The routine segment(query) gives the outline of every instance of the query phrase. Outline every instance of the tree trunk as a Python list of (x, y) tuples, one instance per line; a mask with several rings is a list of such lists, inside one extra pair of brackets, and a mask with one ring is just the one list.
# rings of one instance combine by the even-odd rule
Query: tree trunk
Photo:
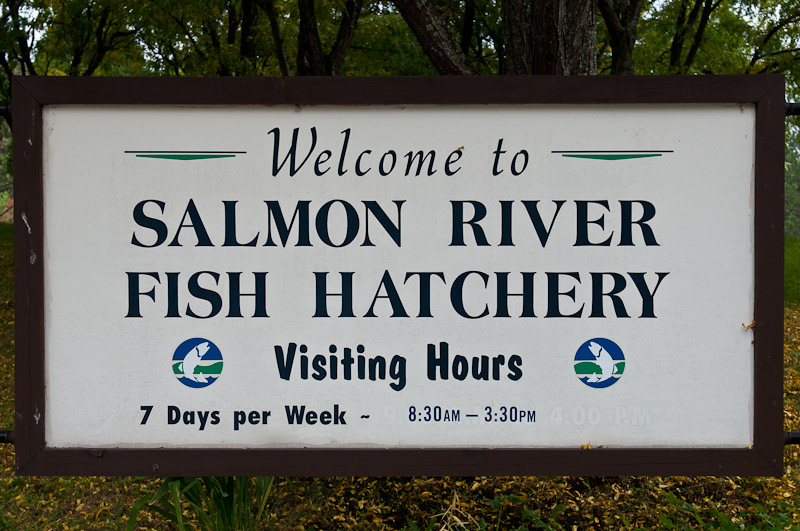
[(699, 48), (702, 42), (705, 30), (709, 22), (711, 14), (721, 4), (722, 0), (718, 0), (715, 2), (711, 0), (705, 0), (702, 15), (692, 44), (686, 58), (684, 65), (687, 71), (692, 66)]
[(503, 40), (503, 48), (506, 58), (505, 66), (507, 74), (514, 75), (528, 75), (533, 73), (533, 60), (531, 42), (532, 37), (531, 16), (530, 7), (525, 5), (524, 0), (503, 0), (501, 7), (502, 23), (504, 35)]
[(691, 10), (687, 16), (687, 11), (689, 8), (689, 4), (688, 0), (682, 0), (680, 4), (680, 10), (676, 19), (675, 31), (670, 49), (670, 59), (669, 63), (671, 72), (676, 73), (680, 73), (681, 57), (688, 31), (693, 27), (699, 14), (702, 4), (702, 0), (695, 0)]
[(632, 55), (637, 36), (637, 28), (643, 0), (619, 0), (615, 10), (610, 0), (598, 0), (601, 13), (610, 33), (612, 53), (612, 66), (611, 73), (627, 75), (634, 74), (634, 67)]
[(346, 57), (347, 52), (352, 41), (363, 4), (363, 0), (347, 0), (344, 11), (335, 42), (326, 58), (327, 75), (337, 75)]
[(242, 16), (240, 46), (240, 52), (241, 56), (252, 61), (256, 56), (255, 38), (256, 34), (256, 28), (258, 16), (258, 11), (254, 0), (242, 0)]
[(314, 4), (313, 0), (298, 0), (298, 5), (300, 21), (298, 38), (297, 71), (297, 75), (313, 75), (318, 76), (326, 74), (325, 60), (317, 27)]
[(347, 0), (335, 41), (329, 54), (324, 54), (317, 26), (313, 0), (299, 0), (298, 4), (300, 15), (300, 32), (298, 38), (298, 47), (297, 70), (298, 75), (337, 75), (339, 69), (343, 63), (354, 34), (357, 22), (362, 8), (363, 0)]
[(462, 21), (462, 30), (460, 43), (460, 47), (464, 55), (468, 56), (473, 34), (475, 19), (475, 0), (466, 0), (465, 4), (463, 20)]
[[(531, 74), (586, 75), (595, 74), (597, 65), (596, 46), (596, 18), (597, 0), (502, 0), (501, 7), (503, 38), (494, 44), (499, 55), (500, 73), (523, 75)], [(452, 35), (442, 17), (428, 0), (393, 0), (397, 7), (436, 69), (442, 74), (471, 74), (476, 72)]]
[(256, 0), (260, 8), (265, 11), (268, 17), (275, 50), (277, 57), (281, 74), (285, 77), (290, 75), (290, 71), (289, 66), (279, 22), (278, 15), (273, 0)]
[(597, 69), (596, 46), (596, 20), (597, 0), (544, 0), (533, 2), (532, 19), (533, 51), (533, 73), (555, 75), (594, 75)]
[(477, 73), (473, 67), (468, 63), (467, 58), (450, 32), (439, 13), (429, 0), (394, 0), (395, 5), (414, 34), (433, 65), (440, 74), (449, 75), (464, 75)]

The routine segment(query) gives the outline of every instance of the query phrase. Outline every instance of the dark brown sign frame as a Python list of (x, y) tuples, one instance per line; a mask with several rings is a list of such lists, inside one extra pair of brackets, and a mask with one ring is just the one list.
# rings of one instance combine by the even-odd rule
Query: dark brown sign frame
[[(783, 471), (783, 230), (784, 76), (528, 77), (328, 78), (204, 78), (64, 78), (18, 77), (13, 80), (13, 100), (15, 201), (16, 415), (15, 438), (17, 473), (23, 475), (132, 475), (155, 476), (216, 475), (293, 475), (298, 476), (373, 475), (781, 475)], [(755, 180), (754, 441), (751, 448), (733, 449), (705, 448), (495, 449), (195, 449), (49, 448), (45, 439), (45, 394), (43, 221), (42, 172), (43, 151), (42, 108), (49, 105), (276, 105), (523, 104), (588, 104), (741, 103), (756, 105)]]

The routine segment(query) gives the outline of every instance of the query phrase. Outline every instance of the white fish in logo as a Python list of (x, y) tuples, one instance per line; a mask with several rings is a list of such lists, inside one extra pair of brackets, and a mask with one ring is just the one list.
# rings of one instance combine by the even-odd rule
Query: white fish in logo
[(210, 348), (208, 342), (203, 342), (192, 349), (185, 357), (179, 368), (183, 373), (185, 377), (200, 383), (207, 383), (207, 380), (203, 374), (194, 374), (195, 369), (199, 364), (202, 358)]
[(594, 342), (590, 342), (588, 346), (589, 350), (596, 359), (596, 364), (601, 368), (601, 374), (588, 378), (587, 382), (601, 382), (609, 379), (617, 370), (614, 359), (610, 355), (602, 346)]

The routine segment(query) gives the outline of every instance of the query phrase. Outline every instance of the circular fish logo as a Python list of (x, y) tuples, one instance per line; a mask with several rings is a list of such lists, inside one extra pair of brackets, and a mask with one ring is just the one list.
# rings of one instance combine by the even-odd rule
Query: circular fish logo
[(223, 365), (223, 359), (219, 348), (211, 341), (201, 338), (192, 338), (181, 343), (177, 348), (172, 358), (172, 364), (173, 372), (179, 381), (190, 388), (201, 388), (209, 386), (216, 381), (221, 373)]
[(583, 383), (590, 387), (597, 388), (604, 388), (609, 387), (618, 381), (625, 368), (625, 359), (622, 351), (616, 343), (608, 339), (602, 338), (594, 338), (585, 342), (578, 348), (574, 360), (574, 369), (576, 374)]

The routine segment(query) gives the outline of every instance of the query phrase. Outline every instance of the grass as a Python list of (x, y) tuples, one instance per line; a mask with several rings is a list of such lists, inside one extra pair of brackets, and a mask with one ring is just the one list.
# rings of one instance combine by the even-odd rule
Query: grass
[[(785, 449), (786, 474), (780, 478), (696, 477), (637, 477), (615, 478), (529, 477), (373, 478), (276, 478), (266, 505), (250, 501), (254, 512), (264, 509), (263, 529), (298, 530), (322, 529), (403, 530), (643, 529), (800, 529), (800, 456), (800, 448), (793, 446)], [(170, 519), (153, 510), (149, 512), (141, 500), (169, 491), (172, 501), (177, 494), (175, 484), (158, 479), (83, 477), (45, 478), (15, 477), (13, 446), (0, 445), (0, 529), (49, 530), (127, 529), (131, 507), (143, 507), (131, 529), (171, 530)], [(785, 386), (785, 429), (800, 432), (800, 239), (786, 239)], [(11, 226), (0, 225), (0, 428), (13, 426), (13, 294)], [(203, 517), (197, 517), (196, 506), (204, 504), (202, 491), (189, 495), (189, 485), (212, 484), (216, 481), (207, 478), (201, 482), (183, 481), (187, 496), (178, 500), (182, 508), (180, 519), (188, 522), (187, 528), (200, 528)]]
[(800, 238), (794, 237), (785, 237), (784, 280), (784, 291), (785, 305), (794, 308), (800, 307)]

